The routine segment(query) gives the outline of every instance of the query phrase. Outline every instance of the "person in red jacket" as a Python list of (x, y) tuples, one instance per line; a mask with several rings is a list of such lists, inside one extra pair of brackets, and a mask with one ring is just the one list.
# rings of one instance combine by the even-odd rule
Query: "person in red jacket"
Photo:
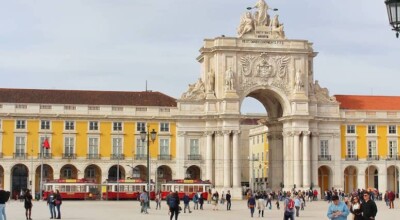
[(390, 209), (394, 209), (394, 205), (395, 195), (393, 191), (389, 191), (388, 196), (389, 203), (389, 207)]

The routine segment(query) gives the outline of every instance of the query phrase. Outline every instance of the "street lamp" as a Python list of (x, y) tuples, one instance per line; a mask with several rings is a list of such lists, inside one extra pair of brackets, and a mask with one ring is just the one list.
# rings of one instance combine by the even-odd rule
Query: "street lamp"
[[(140, 133), (140, 137), (142, 141), (143, 142), (147, 140), (147, 180), (149, 196), (150, 196), (150, 153), (149, 149), (150, 141), (149, 143), (150, 137), (152, 142), (154, 142), (155, 141), (157, 132), (156, 132), (153, 128), (151, 132), (147, 132), (144, 130), (143, 129)], [(147, 126), (147, 131), (149, 130), (149, 126)], [(147, 135), (147, 139), (146, 137)]]
[(399, 37), (400, 27), (400, 0), (386, 0), (385, 3), (386, 4), (389, 21), (390, 25), (394, 28), (392, 30), (396, 32), (396, 36), (397, 38)]

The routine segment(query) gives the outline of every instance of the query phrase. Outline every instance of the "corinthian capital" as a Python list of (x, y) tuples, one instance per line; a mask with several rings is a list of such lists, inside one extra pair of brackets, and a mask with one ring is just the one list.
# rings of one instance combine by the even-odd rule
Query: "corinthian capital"
[(304, 131), (302, 132), (303, 136), (308, 136), (312, 133), (309, 131)]
[(205, 131), (203, 135), (206, 136), (210, 136), (214, 134), (214, 131)]
[(230, 135), (232, 131), (230, 130), (224, 130), (222, 131), (223, 135)]

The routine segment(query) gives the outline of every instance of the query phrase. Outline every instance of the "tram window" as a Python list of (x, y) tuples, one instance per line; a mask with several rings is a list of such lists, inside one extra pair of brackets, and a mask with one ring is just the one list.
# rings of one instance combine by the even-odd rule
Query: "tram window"
[(188, 189), (190, 188), (188, 186), (184, 186), (184, 190), (182, 191), (186, 192), (190, 191)]
[(204, 186), (199, 186), (198, 191), (203, 192), (204, 192), (203, 187)]
[(194, 190), (193, 186), (189, 186), (189, 190), (187, 191), (191, 192), (194, 192)]
[(195, 186), (197, 185), (193, 186), (193, 192), (197, 192), (199, 187), (200, 186)]

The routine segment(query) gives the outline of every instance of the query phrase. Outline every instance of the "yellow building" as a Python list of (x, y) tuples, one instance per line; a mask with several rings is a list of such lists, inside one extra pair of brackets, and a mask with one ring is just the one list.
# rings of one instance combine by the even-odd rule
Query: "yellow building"
[(252, 189), (258, 191), (262, 191), (266, 190), (269, 186), (268, 185), (268, 165), (269, 157), (268, 138), (267, 134), (268, 130), (267, 126), (260, 124), (249, 130), (249, 168), (250, 179), (249, 184)]

